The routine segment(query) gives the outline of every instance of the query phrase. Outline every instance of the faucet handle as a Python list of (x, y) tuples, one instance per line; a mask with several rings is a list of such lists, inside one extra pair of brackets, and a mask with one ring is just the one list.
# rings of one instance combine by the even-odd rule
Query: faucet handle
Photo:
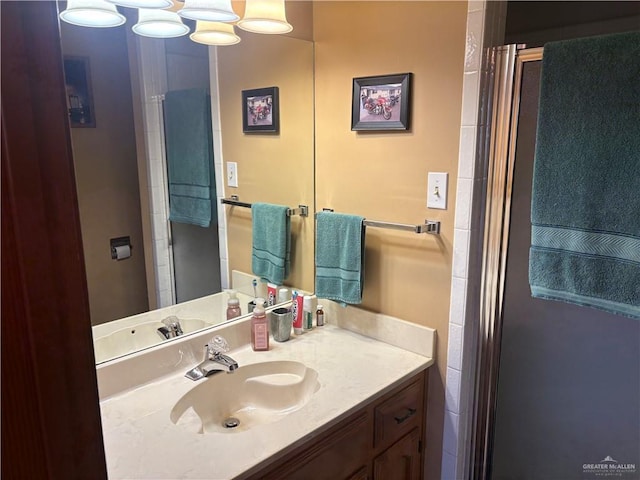
[(183, 331), (178, 317), (174, 315), (167, 317), (161, 321), (169, 330), (172, 333), (172, 337), (183, 335)]
[(174, 316), (170, 316), (165, 318), (160, 322), (165, 326), (157, 329), (160, 335), (167, 339), (174, 338), (181, 335), (184, 333), (180, 324), (178, 317)]
[(171, 325), (179, 322), (179, 321), (178, 317), (171, 315), (173, 316), (169, 316), (163, 319), (161, 322), (168, 327), (171, 327)]
[(207, 346), (208, 351), (210, 356), (211, 356), (228, 352), (230, 350), (230, 346), (224, 337), (218, 335), (212, 338), (212, 339)]

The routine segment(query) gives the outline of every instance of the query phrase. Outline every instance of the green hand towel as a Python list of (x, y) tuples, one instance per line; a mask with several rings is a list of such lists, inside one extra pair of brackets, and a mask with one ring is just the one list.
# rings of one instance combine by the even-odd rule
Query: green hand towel
[(640, 318), (640, 31), (545, 44), (544, 52), (534, 171), (532, 207), (532, 245), (530, 251), (529, 280), (533, 296), (584, 305), (635, 318)]
[(173, 221), (207, 227), (217, 219), (217, 209), (212, 207), (212, 200), (216, 198), (214, 174), (210, 104), (209, 97), (206, 91), (201, 88), (168, 92), (165, 96), (164, 115), (169, 186), (170, 220)]
[(284, 206), (262, 203), (252, 203), (252, 271), (264, 281), (281, 285), (288, 276), (290, 271), (290, 218), (288, 214), (288, 207)]
[(317, 212), (316, 235), (316, 297), (338, 301), (343, 304), (361, 304), (364, 280), (364, 263), (365, 229), (363, 217), (329, 212)]

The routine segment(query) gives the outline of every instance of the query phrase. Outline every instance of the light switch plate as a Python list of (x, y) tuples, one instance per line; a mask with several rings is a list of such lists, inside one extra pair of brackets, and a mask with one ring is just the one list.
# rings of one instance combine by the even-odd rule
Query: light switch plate
[(230, 187), (238, 187), (238, 179), (237, 162), (227, 162), (227, 185)]
[(447, 195), (448, 173), (440, 172), (428, 172), (428, 179), (427, 206), (429, 208), (446, 210), (447, 206)]

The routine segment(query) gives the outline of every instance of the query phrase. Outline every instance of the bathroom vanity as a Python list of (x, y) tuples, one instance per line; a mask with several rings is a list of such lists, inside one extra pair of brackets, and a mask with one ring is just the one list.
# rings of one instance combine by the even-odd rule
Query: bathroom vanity
[(395, 479), (417, 480), (422, 478), (423, 461), (422, 454), (425, 443), (425, 428), (428, 369), (417, 374), (377, 400), (372, 401), (317, 437), (294, 447), (287, 457), (266, 467), (262, 467), (258, 473), (247, 476), (252, 480), (298, 479), (390, 480)]
[[(371, 331), (358, 333), (339, 326), (334, 314), (334, 323), (311, 331), (283, 343), (272, 342), (269, 352), (254, 352), (247, 343), (249, 336), (248, 319), (186, 337), (97, 367), (105, 448), (109, 478), (155, 479), (159, 478), (260, 479), (290, 478), (367, 479), (422, 478), (428, 370), (432, 362), (435, 331), (403, 322), (396, 329), (389, 316), (365, 323)], [(216, 334), (224, 335), (232, 349), (228, 353), (240, 366), (234, 373), (220, 373), (195, 382), (186, 378), (184, 374), (202, 360), (202, 347)], [(401, 335), (414, 343), (403, 348), (375, 339), (386, 329), (397, 330), (413, 328), (412, 335)], [(240, 421), (236, 428), (224, 428), (228, 418)]]

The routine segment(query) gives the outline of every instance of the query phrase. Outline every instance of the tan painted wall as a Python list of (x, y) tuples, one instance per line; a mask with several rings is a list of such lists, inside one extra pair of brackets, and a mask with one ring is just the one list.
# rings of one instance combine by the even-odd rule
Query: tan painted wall
[[(90, 57), (96, 128), (71, 128), (71, 134), (74, 157), (92, 324), (97, 324), (148, 310), (147, 288), (145, 273), (135, 141), (127, 49), (124, 27), (113, 29), (90, 29), (71, 26), (61, 22), (63, 48), (64, 54)], [(111, 260), (109, 238), (130, 235), (133, 248), (132, 258), (120, 261)]]
[[(441, 237), (370, 228), (366, 235), (365, 281), (362, 307), (437, 329), (437, 370), (431, 374), (429, 407), (427, 461), (430, 478), (439, 478), (444, 402), (448, 324), (457, 167), (466, 25), (466, 2), (321, 2), (314, 3), (316, 138), (316, 209), (332, 208), (339, 212), (361, 215), (372, 220), (417, 224), (428, 218), (442, 221)], [(410, 132), (372, 133), (357, 133), (350, 130), (351, 120), (352, 78), (356, 77), (413, 72), (412, 126)], [(426, 209), (427, 175), (428, 171), (449, 172), (448, 210), (444, 211)]]
[[(236, 46), (218, 49), (218, 65), (223, 157), (225, 162), (237, 162), (239, 188), (225, 187), (226, 195), (237, 194), (243, 202), (265, 202), (296, 207), (301, 203), (314, 209), (314, 156), (313, 145), (314, 129), (313, 106), (313, 46), (311, 42), (283, 36), (263, 36), (242, 32), (242, 42)], [(243, 134), (242, 129), (241, 90), (278, 86), (280, 102), (280, 134)], [(292, 217), (292, 273), (284, 283), (306, 290), (313, 290), (314, 219), (312, 215), (306, 218), (298, 216)], [(227, 233), (230, 269), (251, 273), (251, 213), (249, 209), (226, 207), (228, 215)]]

